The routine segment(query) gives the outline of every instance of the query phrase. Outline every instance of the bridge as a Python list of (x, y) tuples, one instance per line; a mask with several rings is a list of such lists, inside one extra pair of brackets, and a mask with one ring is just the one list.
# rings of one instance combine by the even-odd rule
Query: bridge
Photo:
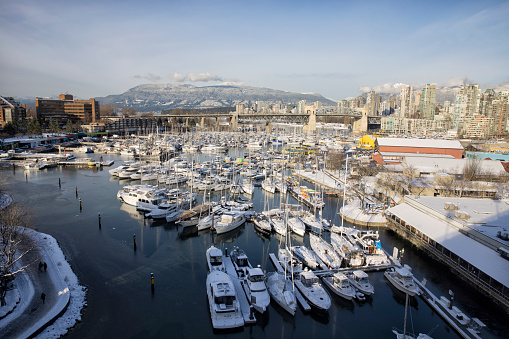
[[(198, 111), (200, 112), (183, 112), (168, 114), (162, 114), (153, 117), (171, 123), (181, 119), (185, 121), (186, 126), (189, 126), (189, 121), (194, 120), (199, 123), (202, 128), (205, 126), (205, 119), (216, 119), (215, 123), (216, 129), (218, 129), (220, 119), (225, 119), (229, 121), (230, 131), (236, 131), (239, 124), (251, 122), (265, 122), (267, 131), (271, 131), (271, 124), (275, 122), (284, 122), (299, 123), (303, 124), (305, 132), (312, 133), (316, 132), (316, 125), (317, 119), (323, 119), (329, 117), (334, 117), (351, 118), (355, 119), (354, 130), (365, 132), (370, 129), (380, 129), (381, 116), (369, 116), (365, 113), (354, 111), (343, 113), (334, 112), (326, 113), (310, 111), (309, 113), (299, 113), (295, 114), (289, 113), (239, 113), (235, 112), (223, 113)], [(111, 117), (117, 120), (118, 117)]]

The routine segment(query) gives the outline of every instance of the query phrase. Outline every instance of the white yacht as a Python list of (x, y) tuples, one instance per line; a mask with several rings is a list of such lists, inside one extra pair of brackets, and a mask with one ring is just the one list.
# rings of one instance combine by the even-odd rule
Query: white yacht
[(245, 252), (241, 249), (238, 247), (234, 247), (230, 255), (230, 257), (236, 272), (239, 277), (240, 278), (244, 278), (247, 274), (248, 270), (252, 268), (252, 267)]
[(229, 329), (244, 326), (244, 319), (242, 314), (234, 285), (229, 275), (221, 271), (216, 270), (209, 273), (206, 280), (206, 286), (210, 311), (213, 328), (218, 329)]
[(227, 151), (226, 147), (222, 146), (219, 146), (211, 144), (211, 145), (204, 146), (199, 150), (203, 153), (223, 153)]
[(206, 251), (206, 255), (208, 267), (209, 272), (215, 271), (219, 271), (226, 272), (225, 267), (223, 261), (223, 255), (221, 250), (214, 246), (212, 246)]
[(292, 246), (291, 249), (294, 255), (308, 267), (313, 270), (318, 269), (320, 266), (318, 260), (318, 258), (314, 252), (305, 246)]
[(352, 285), (353, 286), (362, 293), (366, 295), (369, 295), (374, 294), (374, 289), (373, 285), (369, 281), (367, 273), (361, 270), (357, 270), (347, 274), (347, 275)]
[(241, 182), (240, 187), (241, 191), (246, 194), (249, 195), (253, 195), (254, 191), (254, 186), (251, 180), (249, 179), (243, 179)]
[(255, 228), (255, 229), (264, 234), (269, 235), (270, 235), (272, 228), (269, 220), (267, 216), (261, 213), (260, 214), (256, 214), (253, 220)]
[(293, 216), (288, 218), (288, 225), (291, 230), (292, 231), (298, 235), (303, 237), (305, 234), (305, 225), (300, 218), (296, 216)]
[(294, 282), (297, 288), (310, 304), (319, 309), (324, 310), (328, 310), (331, 305), (331, 301), (330, 297), (328, 293), (323, 287), (320, 283), (318, 278), (313, 271), (309, 271), (305, 270), (299, 274), (299, 278)]
[(384, 276), (399, 290), (411, 296), (420, 294), (420, 290), (418, 286), (414, 281), (410, 266), (406, 265), (402, 267), (397, 267), (388, 269), (384, 272)]
[(276, 301), (282, 308), (292, 315), (295, 315), (297, 307), (297, 302), (296, 300), (294, 287), (291, 280), (287, 278), (284, 273), (273, 272), (267, 275), (267, 286), (272, 300)]
[(356, 296), (356, 292), (355, 288), (351, 285), (349, 280), (347, 276), (341, 272), (337, 272), (331, 276), (326, 276), (322, 277), (323, 282), (336, 294), (341, 297), (348, 300), (352, 300)]
[(222, 215), (221, 219), (214, 227), (217, 234), (227, 233), (225, 232), (231, 231), (242, 225), (246, 221), (244, 212), (238, 211), (229, 211), (231, 212), (226, 212)]
[(265, 312), (270, 302), (270, 296), (265, 282), (266, 278), (265, 275), (260, 267), (252, 268), (247, 270), (247, 274), (246, 283), (242, 284), (248, 298), (255, 310), (261, 313)]
[(273, 194), (276, 192), (276, 188), (275, 184), (272, 180), (271, 178), (265, 178), (267, 179), (263, 180), (261, 185), (262, 189), (270, 193), (274, 193)]
[(279, 213), (274, 214), (270, 215), (269, 219), (272, 226), (275, 232), (283, 236), (286, 236), (287, 232), (287, 226), (285, 221), (281, 216)]
[(334, 251), (331, 245), (324, 240), (320, 237), (310, 233), (310, 244), (311, 248), (325, 265), (329, 268), (339, 268), (341, 265), (341, 260), (338, 256)]

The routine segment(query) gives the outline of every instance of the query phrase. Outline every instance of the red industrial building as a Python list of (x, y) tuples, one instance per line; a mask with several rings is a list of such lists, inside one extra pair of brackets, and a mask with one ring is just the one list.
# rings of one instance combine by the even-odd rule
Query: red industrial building
[(458, 140), (424, 139), (390, 138), (377, 138), (375, 145), (375, 151), (373, 158), (377, 163), (384, 164), (399, 164), (405, 156), (421, 156), (440, 157), (462, 159), (464, 148)]

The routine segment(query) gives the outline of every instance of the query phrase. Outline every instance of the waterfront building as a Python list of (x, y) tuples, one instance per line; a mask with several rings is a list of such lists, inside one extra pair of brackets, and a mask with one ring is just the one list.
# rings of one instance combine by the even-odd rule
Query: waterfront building
[(461, 159), (463, 155), (463, 147), (458, 140), (417, 139), (403, 138), (377, 138), (375, 145), (375, 153), (372, 158), (378, 163), (384, 164), (383, 156), (389, 156), (395, 154), (403, 157), (406, 154), (439, 154), (451, 156), (457, 159)]
[(466, 119), (465, 127), (464, 136), (468, 138), (483, 139), (490, 138), (493, 134), (493, 118), (479, 115), (480, 114), (476, 114), (467, 120)]
[(436, 100), (436, 84), (427, 84), (422, 90), (420, 100), (420, 117), (424, 119), (433, 119), (435, 114)]
[(418, 119), (404, 118), (395, 116), (381, 117), (381, 130), (388, 133), (400, 135), (404, 134), (425, 135), (431, 132), (446, 132), (450, 127), (451, 121), (448, 117), (438, 116), (433, 119)]
[(375, 91), (371, 91), (367, 94), (366, 99), (366, 105), (365, 105), (368, 116), (374, 116), (378, 115), (378, 111), (380, 102), (380, 95), (376, 95)]
[(0, 127), (4, 127), (7, 123), (11, 122), (20, 121), (26, 118), (26, 105), (15, 101), (14, 97), (4, 97), (0, 96)]
[(369, 149), (374, 149), (375, 146), (376, 136), (370, 135), (365, 135), (359, 139), (359, 142), (358, 147), (364, 149), (371, 150)]
[(488, 200), (484, 199), (405, 196), (404, 202), (387, 210), (386, 214), (389, 225), (392, 229), (409, 240), (432, 257), (447, 265), (457, 273), (459, 277), (471, 283), (479, 290), (504, 306), (509, 307), (509, 237), (507, 229), (509, 222), (509, 206), (504, 200)]
[(105, 131), (111, 134), (117, 134), (122, 135), (126, 134), (139, 133), (145, 134), (150, 133), (157, 131), (159, 121), (155, 118), (149, 117), (118, 117), (114, 118), (109, 118), (110, 122), (105, 123)]
[(52, 99), (36, 98), (36, 115), (38, 120), (46, 120), (53, 119), (63, 125), (69, 119), (73, 122), (91, 123), (100, 122), (100, 107), (99, 102), (92, 98), (88, 100), (75, 100), (71, 94), (61, 94), (58, 100)]

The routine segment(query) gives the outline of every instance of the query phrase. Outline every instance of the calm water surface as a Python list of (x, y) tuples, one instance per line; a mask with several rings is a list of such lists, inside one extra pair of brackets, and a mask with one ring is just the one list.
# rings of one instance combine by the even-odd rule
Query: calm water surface
[[(58, 241), (81, 283), (88, 288), (88, 306), (83, 313), (82, 321), (68, 334), (68, 338), (203, 338), (215, 336), (231, 338), (328, 338), (395, 338), (390, 329), (394, 327), (402, 329), (405, 297), (383, 277), (383, 272), (368, 273), (375, 288), (375, 295), (365, 303), (348, 302), (332, 295), (332, 306), (326, 315), (304, 314), (300, 308), (293, 318), (273, 303), (264, 315), (257, 315), (257, 324), (232, 332), (214, 332), (211, 325), (205, 286), (207, 271), (205, 250), (213, 244), (223, 249), (237, 246), (244, 249), (253, 265), (260, 265), (264, 270), (274, 271), (267, 254), (277, 251), (279, 237), (264, 237), (255, 232), (252, 224), (248, 223), (233, 232), (219, 236), (206, 232), (193, 235), (183, 235), (181, 227), (145, 219), (134, 207), (121, 204), (116, 197), (117, 191), (130, 182), (112, 178), (106, 170), (68, 167), (26, 172), (21, 169), (0, 171), (0, 175), (7, 178), (7, 189), (14, 199), (29, 205), (36, 229), (54, 236)], [(382, 245), (391, 253), (394, 246), (405, 249), (405, 262), (412, 266), (415, 276), (420, 279), (426, 277), (430, 289), (438, 295), (447, 295), (449, 288), (455, 291), (457, 305), (469, 314), (478, 317), (490, 327), (484, 338), (508, 337), (507, 315), (458, 279), (445, 268), (412, 249), (409, 244), (388, 231), (380, 230)], [(428, 333), (432, 331), (433, 338), (458, 338), (457, 334), (419, 298), (412, 298), (408, 323), (409, 331)], [(326, 198), (327, 206), (323, 216), (339, 225), (341, 221), (337, 214), (338, 198)], [(265, 194), (256, 187), (253, 200), (257, 212), (263, 210)], [(279, 204), (279, 194), (267, 196), (271, 209)], [(117, 167), (126, 157), (103, 155), (105, 160), (114, 160)], [(294, 244), (310, 244), (307, 236), (303, 238), (291, 237)], [(155, 274), (155, 292), (150, 291), (150, 273)], [(83, 208), (81, 212), (76, 194), (76, 186)], [(133, 233), (137, 238), (137, 250), (133, 249)], [(102, 228), (98, 227), (98, 212), (102, 219)], [(63, 187), (57, 186), (59, 177)]]

